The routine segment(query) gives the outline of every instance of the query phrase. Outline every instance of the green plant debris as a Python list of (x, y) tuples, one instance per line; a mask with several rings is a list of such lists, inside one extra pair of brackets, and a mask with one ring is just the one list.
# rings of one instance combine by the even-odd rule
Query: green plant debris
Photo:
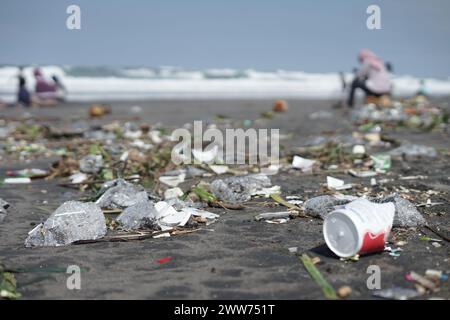
[(4, 271), (4, 267), (0, 264), (0, 298), (9, 299), (19, 299), (21, 296), (21, 294), (17, 292), (17, 285), (16, 280), (13, 274), (9, 272)]
[(271, 198), (278, 203), (282, 205), (291, 209), (299, 211), (300, 209), (299, 207), (295, 205), (290, 203), (285, 200), (278, 194), (271, 194)]
[(303, 254), (300, 258), (303, 263), (305, 267), (305, 268), (313, 279), (321, 288), (324, 294), (327, 299), (334, 299), (332, 300), (338, 299), (337, 295), (334, 289), (322, 275), (318, 269), (315, 266), (313, 262), (310, 257), (306, 254)]
[(197, 186), (192, 189), (192, 190), (202, 201), (209, 202), (213, 202), (217, 201), (216, 197), (211, 193), (206, 190), (202, 187), (201, 186)]

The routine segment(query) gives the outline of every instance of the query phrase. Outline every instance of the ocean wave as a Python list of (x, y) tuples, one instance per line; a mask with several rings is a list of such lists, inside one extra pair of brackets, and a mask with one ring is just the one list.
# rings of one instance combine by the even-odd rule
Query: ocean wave
[[(293, 98), (326, 99), (340, 98), (345, 94), (342, 89), (341, 79), (337, 73), (308, 73), (300, 71), (281, 70), (271, 71), (223, 69), (189, 70), (181, 68), (168, 66), (156, 68), (136, 67), (113, 68), (107, 67), (43, 66), (42, 69), (49, 82), (52, 75), (57, 75), (67, 88), (69, 101), (128, 100), (153, 99), (189, 99), (266, 98)], [(13, 103), (16, 94), (19, 69), (14, 66), (2, 66), (0, 70), (0, 100)], [(393, 78), (395, 96), (411, 96), (420, 88), (420, 79), (412, 76), (397, 76)], [(427, 90), (431, 96), (450, 95), (450, 80), (426, 79)], [(27, 87), (31, 90), (34, 86), (33, 67), (25, 67), (22, 72), (27, 81)], [(345, 74), (347, 81), (351, 80), (352, 74)]]

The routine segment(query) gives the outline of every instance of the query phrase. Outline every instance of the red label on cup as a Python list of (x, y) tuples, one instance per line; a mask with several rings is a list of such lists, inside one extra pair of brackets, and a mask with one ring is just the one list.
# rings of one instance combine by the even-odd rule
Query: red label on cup
[(370, 232), (366, 232), (364, 236), (363, 243), (361, 248), (360, 253), (364, 253), (379, 252), (384, 250), (385, 244), (385, 237), (386, 233), (384, 232), (379, 233), (375, 235)]

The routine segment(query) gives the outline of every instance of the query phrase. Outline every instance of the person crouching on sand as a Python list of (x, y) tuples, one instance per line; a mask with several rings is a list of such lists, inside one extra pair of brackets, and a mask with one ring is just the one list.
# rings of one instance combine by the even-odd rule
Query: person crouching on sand
[(356, 71), (355, 78), (352, 82), (348, 99), (348, 106), (353, 108), (354, 102), (355, 92), (357, 88), (363, 90), (365, 94), (379, 97), (386, 94), (391, 94), (392, 86), (389, 73), (384, 62), (371, 51), (364, 48), (359, 54), (359, 60), (361, 67)]

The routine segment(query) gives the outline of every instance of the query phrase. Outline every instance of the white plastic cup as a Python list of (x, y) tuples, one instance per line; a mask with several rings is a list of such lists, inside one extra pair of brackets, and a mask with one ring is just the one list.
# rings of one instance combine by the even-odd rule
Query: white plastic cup
[(330, 213), (325, 219), (323, 226), (324, 237), (327, 245), (338, 257), (348, 258), (358, 254), (363, 254), (383, 251), (388, 237), (392, 227), (395, 211), (395, 207), (393, 203), (385, 203), (381, 204), (373, 203), (365, 199), (358, 199)]

